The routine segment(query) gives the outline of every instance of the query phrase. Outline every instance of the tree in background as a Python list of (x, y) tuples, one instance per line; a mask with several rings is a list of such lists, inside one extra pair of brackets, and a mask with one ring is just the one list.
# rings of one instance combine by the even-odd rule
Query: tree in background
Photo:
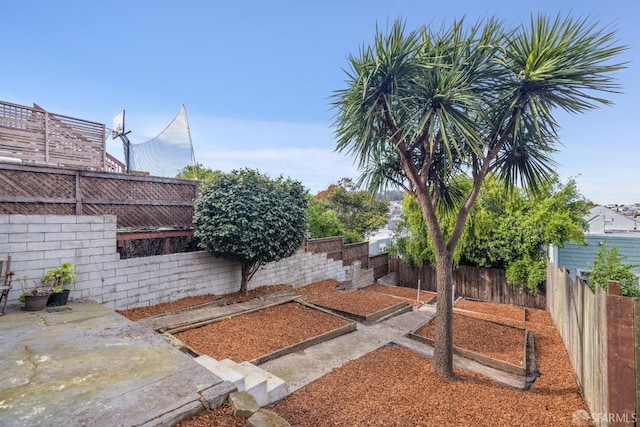
[(248, 283), (261, 266), (269, 262), (278, 261), (292, 255), (300, 248), (305, 233), (307, 200), (306, 191), (300, 182), (282, 178), (271, 179), (255, 170), (244, 169), (216, 175), (213, 180), (202, 187), (195, 204), (194, 227), (194, 234), (199, 240), (201, 247), (216, 257), (223, 257), (241, 263), (242, 276), (240, 290), (246, 293)]
[[(508, 282), (515, 285), (528, 287), (530, 293), (535, 294), (539, 285), (546, 281), (546, 248), (550, 245), (561, 246), (566, 242), (583, 243), (587, 225), (584, 217), (587, 213), (587, 203), (578, 190), (574, 179), (563, 186), (556, 180), (543, 184), (537, 194), (527, 194), (523, 189), (506, 192), (494, 175), (489, 175), (485, 180), (477, 200), (469, 214), (466, 226), (454, 253), (454, 264), (490, 266), (506, 269)], [(420, 266), (425, 262), (433, 264), (436, 259), (421, 210), (414, 200), (408, 197), (403, 201), (403, 217), (396, 250), (407, 262)], [(447, 234), (455, 225), (455, 218), (445, 212), (437, 212), (438, 220)], [(465, 187), (472, 186), (469, 179)]]
[[(468, 27), (462, 19), (435, 32), (426, 26), (407, 33), (401, 21), (396, 21), (387, 34), (377, 30), (373, 43), (360, 49), (357, 56), (350, 56), (346, 88), (333, 93), (333, 105), (337, 110), (335, 126), (338, 150), (353, 155), (362, 171), (361, 182), (377, 193), (390, 184), (404, 189), (421, 208), (435, 256), (437, 276), (437, 311), (433, 368), (443, 378), (456, 379), (453, 369), (453, 346), (452, 295), (454, 254), (469, 215), (487, 175), (495, 171), (501, 184), (509, 188), (521, 185), (535, 191), (555, 172), (551, 156), (558, 144), (558, 125), (552, 113), (557, 108), (573, 113), (584, 112), (610, 102), (595, 92), (615, 92), (619, 87), (609, 75), (625, 66), (608, 62), (626, 48), (615, 44), (615, 32), (584, 20), (557, 17), (554, 21), (540, 15), (531, 17), (530, 24), (509, 29), (495, 17)], [(455, 216), (454, 227), (447, 231), (438, 220), (437, 212), (442, 208)], [(456, 184), (461, 175), (469, 175), (472, 185), (467, 192)]]
[(594, 264), (588, 277), (588, 284), (591, 290), (595, 292), (595, 287), (599, 286), (606, 290), (608, 281), (620, 281), (621, 295), (631, 297), (640, 298), (640, 290), (638, 286), (639, 280), (638, 276), (630, 270), (640, 266), (633, 264), (624, 264), (625, 257), (618, 254), (618, 246), (614, 246), (608, 250), (604, 242), (600, 247), (595, 259)]
[(314, 197), (309, 195), (308, 199), (307, 218), (308, 216), (307, 229), (310, 238), (318, 238), (340, 236), (345, 236), (345, 232), (344, 227), (336, 215), (335, 211), (331, 210), (327, 204), (318, 200)]
[(359, 190), (352, 180), (348, 178), (342, 178), (337, 184), (333, 184), (316, 195), (316, 200), (327, 206), (327, 211), (334, 211), (343, 228), (346, 243), (360, 242), (365, 239), (366, 234), (379, 229), (386, 224), (388, 217), (388, 202), (379, 199), (367, 191)]
[(181, 179), (196, 180), (202, 183), (206, 183), (211, 181), (222, 172), (218, 170), (212, 170), (211, 168), (205, 167), (199, 163), (194, 166), (192, 165), (185, 166), (176, 176), (176, 178)]

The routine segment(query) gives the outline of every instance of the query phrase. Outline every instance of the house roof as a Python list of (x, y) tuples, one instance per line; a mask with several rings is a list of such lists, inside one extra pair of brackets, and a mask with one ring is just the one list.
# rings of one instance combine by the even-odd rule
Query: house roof
[(586, 235), (624, 234), (631, 233), (637, 233), (640, 237), (640, 221), (618, 213), (612, 210), (602, 206), (594, 206), (585, 217), (589, 225), (589, 229)]

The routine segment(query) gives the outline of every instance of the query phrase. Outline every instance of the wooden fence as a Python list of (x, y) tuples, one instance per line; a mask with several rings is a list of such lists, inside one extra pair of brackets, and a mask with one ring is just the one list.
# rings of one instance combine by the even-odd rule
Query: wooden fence
[(369, 257), (369, 268), (372, 268), (374, 271), (374, 278), (376, 279), (384, 276), (389, 273), (389, 258), (388, 253), (383, 253), (373, 256)]
[(389, 271), (389, 258), (387, 253), (380, 254), (375, 256), (369, 256), (369, 242), (364, 242), (344, 245), (343, 241), (343, 237), (327, 237), (329, 238), (309, 239), (304, 242), (304, 249), (313, 253), (326, 253), (328, 258), (335, 260), (342, 260), (344, 265), (352, 265), (354, 261), (360, 261), (362, 269), (373, 269), (374, 277), (376, 279), (386, 275)]
[(104, 170), (106, 162), (105, 137), (105, 125), (75, 118), (48, 112), (36, 105), (32, 107), (23, 106), (0, 101), (0, 157), (14, 159), (24, 164), (37, 164), (89, 170)]
[(78, 215), (116, 215), (118, 229), (191, 228), (198, 182), (156, 177), (144, 177), (103, 172), (0, 163), (0, 213), (5, 214)]
[[(505, 271), (501, 269), (464, 266), (460, 266), (454, 269), (455, 297), (465, 297), (485, 301), (542, 309), (546, 309), (546, 298), (544, 294), (539, 292), (534, 296), (519, 287), (507, 284)], [(397, 285), (416, 288), (420, 279), (421, 283), (421, 289), (436, 292), (436, 268), (430, 265), (426, 265), (421, 268), (406, 264), (399, 259), (389, 259), (389, 272), (397, 272)]]
[(343, 244), (343, 237), (333, 237), (314, 239), (308, 239), (304, 244), (307, 251), (314, 253), (327, 253), (327, 257), (337, 261), (342, 260), (344, 265), (350, 265), (355, 261), (361, 261), (361, 268), (369, 268), (369, 243), (365, 242), (350, 244)]
[(594, 292), (580, 280), (573, 281), (569, 274), (550, 264), (547, 270), (547, 298), (550, 315), (565, 344), (577, 379), (596, 425), (633, 425), (640, 414), (640, 299), (636, 299), (608, 294), (598, 286)]

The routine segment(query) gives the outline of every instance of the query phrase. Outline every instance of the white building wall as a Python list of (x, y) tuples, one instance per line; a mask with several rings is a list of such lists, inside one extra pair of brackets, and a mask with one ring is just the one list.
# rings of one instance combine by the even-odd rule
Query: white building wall
[[(11, 269), (15, 273), (13, 287), (8, 299), (10, 304), (17, 304), (22, 290), (17, 278), (27, 275), (29, 281), (38, 280), (48, 271), (67, 261), (74, 263), (76, 268), (76, 282), (71, 287), (70, 300), (87, 299), (96, 301), (114, 309), (124, 309), (158, 304), (187, 296), (206, 294), (220, 295), (235, 292), (239, 289), (241, 274), (240, 264), (212, 256), (204, 251), (172, 254), (121, 260), (116, 250), (116, 216), (0, 215), (0, 257), (12, 256)], [(275, 263), (269, 263), (260, 269), (249, 284), (250, 289), (266, 285), (287, 284), (297, 287), (316, 281), (333, 278), (342, 282), (345, 278), (345, 269), (341, 262), (327, 259), (326, 254), (313, 254), (300, 250), (295, 255)]]

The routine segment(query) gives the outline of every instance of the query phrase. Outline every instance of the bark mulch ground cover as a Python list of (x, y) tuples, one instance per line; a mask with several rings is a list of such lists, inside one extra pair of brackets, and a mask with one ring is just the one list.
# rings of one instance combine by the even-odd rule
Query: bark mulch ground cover
[(222, 298), (229, 304), (247, 301), (254, 298), (264, 296), (273, 293), (294, 288), (290, 285), (273, 285), (271, 286), (266, 286), (251, 290), (246, 293), (242, 292), (238, 292), (221, 296), (212, 294), (196, 296), (186, 297), (173, 301), (145, 307), (141, 307), (124, 310), (115, 310), (120, 314), (133, 321), (148, 317), (176, 311), (215, 301)]
[(178, 339), (201, 354), (206, 354), (217, 360), (229, 358), (238, 363), (254, 360), (259, 357), (304, 341), (348, 324), (346, 320), (294, 302), (274, 306), (257, 311), (233, 317), (175, 334)]
[[(552, 324), (548, 313), (542, 310), (528, 309), (527, 321), (517, 320), (504, 316), (495, 316), (499, 311), (482, 309), (485, 313), (478, 313), (473, 316), (529, 329), (535, 336), (536, 362), (540, 375), (529, 391), (520, 391), (505, 387), (481, 375), (464, 370), (455, 369), (461, 380), (457, 382), (445, 381), (434, 373), (430, 360), (400, 346), (387, 347), (373, 352), (358, 360), (352, 361), (269, 407), (295, 426), (432, 426), (455, 425), (500, 426), (572, 426), (572, 414), (579, 409), (589, 410), (580, 395), (563, 342)], [(207, 411), (179, 425), (187, 427), (244, 425), (245, 420), (233, 417), (227, 404), (213, 411)], [(298, 289), (300, 294), (318, 298), (323, 295), (341, 293), (335, 289), (338, 281), (324, 281)], [(243, 347), (258, 345), (258, 340), (247, 340), (242, 343)], [(285, 322), (278, 327), (283, 333), (289, 323)], [(261, 323), (257, 323), (246, 327), (258, 328)], [(306, 328), (298, 324), (295, 329)]]
[(465, 310), (482, 313), (504, 318), (512, 319), (517, 321), (521, 321), (525, 320), (525, 308), (510, 305), (464, 299), (456, 301), (455, 308)]
[[(516, 328), (458, 313), (453, 314), (454, 346), (471, 351), (518, 366), (523, 366), (524, 343), (524, 331)], [(435, 340), (435, 317), (432, 321), (415, 331), (413, 334)]]
[(313, 300), (308, 302), (330, 309), (361, 316), (367, 316), (397, 305), (402, 302), (396, 298), (371, 291), (358, 290), (358, 291), (335, 295), (331, 295), (326, 297)]
[(418, 293), (417, 289), (405, 287), (376, 284), (374, 284), (361, 289), (363, 291), (371, 291), (391, 295), (405, 299), (408, 302), (415, 307), (429, 302), (436, 297), (436, 293), (428, 291), (420, 291), (420, 299), (418, 302)]
[(270, 408), (295, 426), (445, 426), (453, 425), (470, 426), (571, 426), (574, 411), (586, 407), (575, 386), (566, 389), (562, 380), (557, 384), (550, 383), (546, 386), (526, 392), (505, 387), (481, 375), (465, 370), (455, 370), (461, 380), (456, 382), (445, 381), (434, 372), (430, 360), (400, 346), (379, 349), (334, 371), (276, 403)]

